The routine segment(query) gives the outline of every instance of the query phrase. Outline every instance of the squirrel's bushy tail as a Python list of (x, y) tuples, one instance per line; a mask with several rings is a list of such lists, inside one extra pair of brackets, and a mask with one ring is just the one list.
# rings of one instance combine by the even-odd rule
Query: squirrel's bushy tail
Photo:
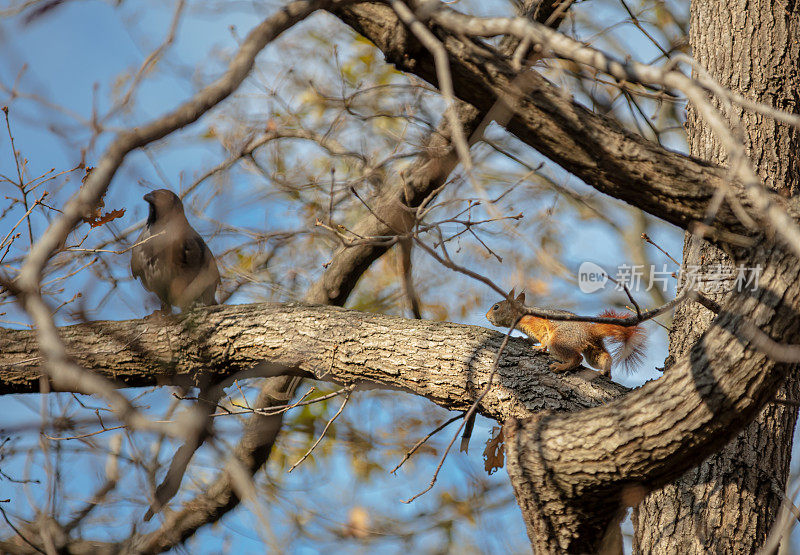
[[(645, 330), (642, 325), (630, 326), (622, 326), (615, 324), (594, 323), (592, 329), (593, 333), (615, 344), (612, 350), (612, 357), (615, 364), (620, 364), (626, 372), (632, 371), (643, 362), (646, 341)], [(611, 310), (606, 310), (599, 315), (600, 317), (619, 318), (627, 318), (629, 314), (618, 312)]]

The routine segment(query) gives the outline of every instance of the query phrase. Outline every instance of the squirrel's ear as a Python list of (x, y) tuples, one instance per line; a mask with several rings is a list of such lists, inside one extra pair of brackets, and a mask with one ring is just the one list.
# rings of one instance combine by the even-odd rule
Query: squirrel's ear
[(517, 296), (516, 300), (524, 304), (525, 302), (525, 294), (526, 293), (522, 292)]
[(509, 293), (508, 296), (509, 299), (514, 299), (515, 295), (515, 288), (512, 288)]

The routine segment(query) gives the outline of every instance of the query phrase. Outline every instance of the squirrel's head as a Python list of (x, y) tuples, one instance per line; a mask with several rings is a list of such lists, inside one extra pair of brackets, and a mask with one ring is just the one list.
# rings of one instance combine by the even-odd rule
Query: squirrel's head
[(494, 325), (500, 327), (509, 327), (513, 325), (518, 315), (522, 312), (525, 302), (525, 293), (521, 292), (515, 299), (515, 290), (512, 288), (506, 299), (493, 305), (486, 314), (487, 319)]

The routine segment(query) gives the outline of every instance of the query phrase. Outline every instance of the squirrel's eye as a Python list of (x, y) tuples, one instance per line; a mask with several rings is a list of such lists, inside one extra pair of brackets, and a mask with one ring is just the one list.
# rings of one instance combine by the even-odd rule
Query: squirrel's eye
[(499, 310), (499, 304), (497, 304), (492, 307), (492, 310)]

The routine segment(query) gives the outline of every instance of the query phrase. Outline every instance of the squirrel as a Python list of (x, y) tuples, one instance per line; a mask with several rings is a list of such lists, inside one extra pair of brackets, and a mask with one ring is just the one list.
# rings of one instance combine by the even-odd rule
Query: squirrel
[[(548, 353), (560, 362), (555, 362), (550, 365), (550, 370), (559, 373), (578, 368), (584, 357), (589, 365), (597, 369), (606, 377), (610, 377), (612, 364), (620, 363), (626, 372), (632, 370), (642, 362), (645, 344), (645, 329), (639, 324), (632, 326), (578, 321), (554, 320), (524, 314), (525, 293), (521, 293), (515, 298), (513, 288), (506, 299), (493, 305), (485, 315), (494, 326), (510, 328), (517, 320), (516, 328), (538, 342), (533, 348)], [(474, 424), (474, 413), (471, 418), (465, 422), (461, 445), (461, 452), (467, 452)], [(628, 315), (610, 310), (600, 313), (600, 317), (624, 318)], [(605, 340), (616, 345), (612, 354), (606, 349)], [(565, 315), (574, 315), (574, 313), (562, 310), (557, 310)]]
[[(576, 321), (558, 321), (524, 314), (518, 321), (516, 328), (538, 342), (533, 348), (546, 352), (559, 361), (551, 364), (550, 370), (559, 373), (577, 368), (584, 357), (588, 365), (600, 371), (602, 375), (610, 377), (612, 364), (621, 364), (625, 371), (630, 371), (642, 363), (645, 343), (645, 329), (639, 324), (634, 326)], [(520, 315), (524, 313), (525, 293), (520, 293), (515, 299), (513, 288), (506, 299), (493, 305), (486, 315), (487, 319), (494, 325), (500, 327), (511, 327)], [(625, 314), (606, 309), (599, 317), (625, 318)], [(611, 355), (607, 349), (604, 340), (616, 345)], [(568, 314), (574, 314), (566, 311), (559, 311)]]

